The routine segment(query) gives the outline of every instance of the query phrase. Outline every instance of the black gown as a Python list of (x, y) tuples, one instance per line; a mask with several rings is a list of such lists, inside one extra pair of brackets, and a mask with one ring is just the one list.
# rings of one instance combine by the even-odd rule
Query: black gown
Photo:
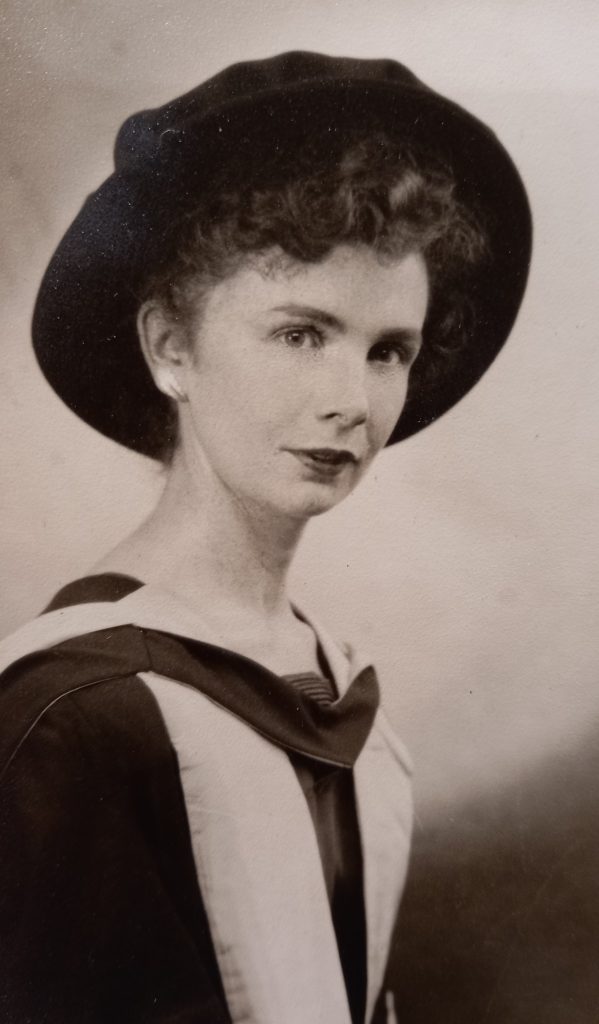
[[(378, 687), (372, 669), (363, 670), (340, 700), (327, 699), (325, 678), (303, 676), (280, 678), (244, 656), (199, 642), (130, 625), (83, 635), (22, 659), (5, 671), (0, 682), (0, 1019), (6, 1024), (135, 1024), (228, 1024), (230, 1020), (196, 873), (177, 758), (154, 697), (137, 675), (150, 670), (177, 678), (203, 691), (287, 751), (308, 802), (317, 836), (353, 1023), (364, 1021), (366, 965), (361, 851), (351, 769), (369, 733), (378, 703)], [(105, 575), (79, 581), (60, 592), (47, 610), (90, 601), (118, 600), (141, 584), (124, 576)]]

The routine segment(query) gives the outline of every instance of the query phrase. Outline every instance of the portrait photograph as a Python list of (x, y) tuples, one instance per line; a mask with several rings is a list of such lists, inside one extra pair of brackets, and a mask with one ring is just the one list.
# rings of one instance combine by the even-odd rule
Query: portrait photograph
[(599, 352), (598, 19), (593, 0), (303, 0), (88, 0), (5, 0), (0, 16), (3, 373), (0, 384), (0, 1024), (592, 1024), (599, 1021)]

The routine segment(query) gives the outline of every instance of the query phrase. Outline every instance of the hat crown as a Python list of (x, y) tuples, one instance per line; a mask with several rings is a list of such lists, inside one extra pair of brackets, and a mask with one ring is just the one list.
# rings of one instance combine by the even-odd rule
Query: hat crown
[(237, 63), (226, 68), (190, 91), (162, 106), (133, 114), (123, 124), (116, 138), (114, 155), (116, 171), (132, 169), (156, 155), (166, 135), (181, 135), (190, 127), (227, 108), (284, 90), (307, 90), (334, 83), (341, 88), (357, 81), (412, 86), (426, 92), (431, 91), (405, 66), (391, 59), (369, 59), (331, 56), (307, 51), (292, 51), (268, 58)]

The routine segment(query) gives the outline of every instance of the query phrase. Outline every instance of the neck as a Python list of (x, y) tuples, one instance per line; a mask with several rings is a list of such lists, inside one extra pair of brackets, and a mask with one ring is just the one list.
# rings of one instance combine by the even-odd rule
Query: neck
[(118, 564), (121, 570), (171, 590), (193, 606), (206, 608), (206, 594), (210, 594), (210, 606), (242, 615), (259, 615), (262, 620), (288, 615), (289, 606), (286, 594), (287, 575), (304, 526), (303, 521), (276, 516), (271, 510), (251, 507), (231, 492), (205, 467), (190, 466), (190, 461), (181, 450), (175, 456), (162, 497), (154, 511), (130, 539), (118, 548), (100, 568), (110, 568)]

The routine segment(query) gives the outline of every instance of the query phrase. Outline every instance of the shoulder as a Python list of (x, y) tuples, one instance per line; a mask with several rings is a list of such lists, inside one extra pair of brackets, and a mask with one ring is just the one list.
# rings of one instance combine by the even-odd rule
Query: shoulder
[(125, 749), (142, 749), (138, 737), (158, 732), (161, 744), (165, 741), (160, 716), (153, 697), (138, 675), (151, 667), (143, 632), (133, 626), (120, 626), (114, 629), (102, 630), (76, 637), (41, 650), (33, 651), (9, 664), (0, 676), (0, 773), (16, 758), (23, 747), (50, 741), (52, 746), (71, 747), (74, 737), (93, 743), (98, 750), (104, 741)]
[(395, 731), (383, 707), (379, 706), (375, 722), (378, 733), (406, 775), (411, 778), (413, 775), (413, 761), (408, 749)]

